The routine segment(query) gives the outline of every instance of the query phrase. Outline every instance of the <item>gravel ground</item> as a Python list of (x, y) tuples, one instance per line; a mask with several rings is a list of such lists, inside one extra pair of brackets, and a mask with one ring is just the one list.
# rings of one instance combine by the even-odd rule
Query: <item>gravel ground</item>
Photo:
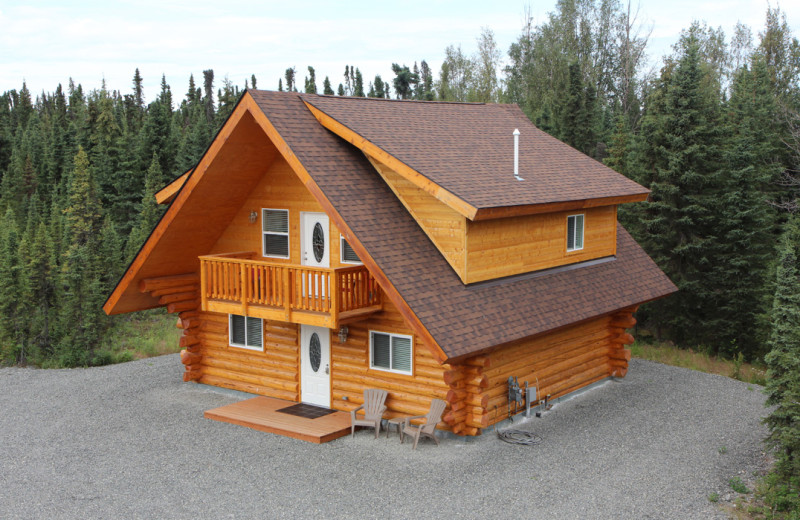
[(728, 517), (707, 498), (712, 491), (734, 499), (727, 480), (737, 475), (747, 482), (765, 463), (761, 441), (766, 432), (759, 422), (765, 411), (761, 388), (725, 378), (633, 359), (627, 378), (606, 383), (556, 405), (541, 418), (515, 422), (514, 427), (535, 432), (544, 439), (539, 446), (516, 446), (500, 442), (491, 430), (477, 439), (444, 438), (437, 449), (430, 440), (422, 440), (416, 452), (392, 438), (375, 440), (368, 429), (321, 446), (202, 418), (203, 411), (242, 398), (207, 386), (180, 382), (182, 367), (177, 354), (106, 367), (68, 370), (0, 369), (0, 518), (415, 518), (420, 516), (438, 518), (683, 519)]

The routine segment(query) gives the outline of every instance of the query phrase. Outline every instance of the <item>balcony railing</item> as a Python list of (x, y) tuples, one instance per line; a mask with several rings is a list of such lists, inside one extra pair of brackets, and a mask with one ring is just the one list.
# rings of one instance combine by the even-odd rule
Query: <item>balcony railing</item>
[(357, 266), (333, 269), (257, 261), (254, 251), (216, 255), (200, 256), (202, 309), (207, 310), (235, 313), (257, 317), (326, 326), (336, 328), (341, 322), (379, 309), (381, 304), (381, 292), (376, 281), (364, 266)]

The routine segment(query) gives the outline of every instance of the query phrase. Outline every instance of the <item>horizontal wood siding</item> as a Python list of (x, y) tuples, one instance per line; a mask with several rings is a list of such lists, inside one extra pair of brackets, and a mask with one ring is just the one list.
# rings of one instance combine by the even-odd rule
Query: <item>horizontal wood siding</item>
[(465, 280), (465, 256), (466, 218), (433, 196), (404, 178), (394, 171), (376, 160), (371, 158), (372, 163), (399, 199), (463, 281)]
[(618, 367), (612, 365), (610, 354), (615, 347), (610, 340), (619, 334), (610, 327), (611, 317), (604, 317), (543, 336), (518, 342), (489, 353), (490, 366), (483, 371), (489, 382), (483, 393), (486, 397), (487, 425), (507, 418), (507, 381), (510, 376), (517, 377), (522, 388), (526, 380), (530, 386), (537, 386), (539, 399), (548, 394), (554, 399), (611, 375)]
[[(257, 259), (263, 258), (262, 231), (262, 208), (289, 209), (289, 235), (290, 259), (268, 258), (269, 262), (301, 265), (300, 226), (301, 212), (324, 212), (322, 208), (283, 158), (277, 158), (231, 221), (212, 249), (205, 254), (218, 254), (243, 251), (257, 251)], [(329, 232), (330, 256), (330, 267), (352, 266), (354, 264), (341, 264), (340, 259), (340, 231), (331, 221)], [(256, 211), (258, 217), (255, 223), (249, 222), (250, 211)]]
[[(467, 222), (467, 239), (466, 278), (468, 283), (498, 278), (613, 255), (616, 251), (616, 206), (605, 206), (577, 211), (571, 211), (474, 222)], [(578, 251), (566, 252), (567, 230), (567, 215), (585, 214), (584, 248)]]
[(299, 402), (299, 354), (298, 325), (276, 321), (265, 320), (263, 333), (264, 345), (263, 352), (229, 346), (228, 323), (228, 315), (210, 312), (202, 312), (199, 317), (200, 322), (199, 343), (197, 351), (201, 356), (200, 363), (200, 382), (250, 393)]
[(384, 299), (384, 310), (371, 316), (368, 320), (348, 324), (349, 332), (346, 342), (341, 344), (335, 332), (331, 334), (332, 355), (331, 359), (332, 389), (332, 407), (339, 410), (348, 411), (363, 403), (363, 390), (367, 388), (380, 388), (388, 391), (386, 418), (402, 415), (422, 415), (427, 412), (432, 398), (445, 399), (449, 388), (443, 380), (443, 372), (450, 366), (438, 364), (417, 335), (413, 339), (413, 375), (397, 374), (370, 368), (369, 331), (374, 331), (410, 335), (414, 334), (405, 324), (401, 315), (393, 305)]

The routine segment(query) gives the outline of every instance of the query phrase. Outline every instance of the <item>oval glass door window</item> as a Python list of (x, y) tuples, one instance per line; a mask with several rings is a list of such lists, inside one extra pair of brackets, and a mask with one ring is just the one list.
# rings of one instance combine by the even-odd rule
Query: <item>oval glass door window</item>
[(316, 373), (319, 370), (321, 362), (321, 346), (319, 337), (317, 333), (313, 333), (310, 338), (309, 343), (309, 357), (312, 370)]
[(313, 252), (315, 258), (318, 263), (322, 261), (325, 247), (324, 242), (324, 232), (322, 226), (318, 221), (314, 227), (312, 236)]

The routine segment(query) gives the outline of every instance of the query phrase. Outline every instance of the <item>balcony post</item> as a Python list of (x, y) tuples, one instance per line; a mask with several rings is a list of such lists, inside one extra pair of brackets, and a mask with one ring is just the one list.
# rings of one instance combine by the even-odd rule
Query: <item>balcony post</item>
[(293, 296), (293, 291), (291, 291), (292, 284), (290, 279), (291, 277), (290, 273), (291, 269), (283, 267), (282, 269), (283, 275), (283, 289), (284, 309), (285, 321), (290, 321), (291, 311), (291, 307)]
[(338, 329), (339, 300), (340, 290), (340, 275), (336, 270), (332, 270), (331, 275), (333, 283), (333, 287), (330, 288), (330, 313), (332, 328)]
[(246, 278), (247, 272), (246, 266), (242, 263), (237, 263), (239, 270), (240, 296), (242, 307), (242, 315), (245, 316), (247, 315), (248, 306), (247, 297), (247, 282)]
[(207, 266), (208, 264), (206, 260), (202, 259), (200, 261), (200, 268), (201, 282), (200, 286), (201, 290), (201, 310), (206, 312), (207, 308), (208, 297), (207, 272)]

